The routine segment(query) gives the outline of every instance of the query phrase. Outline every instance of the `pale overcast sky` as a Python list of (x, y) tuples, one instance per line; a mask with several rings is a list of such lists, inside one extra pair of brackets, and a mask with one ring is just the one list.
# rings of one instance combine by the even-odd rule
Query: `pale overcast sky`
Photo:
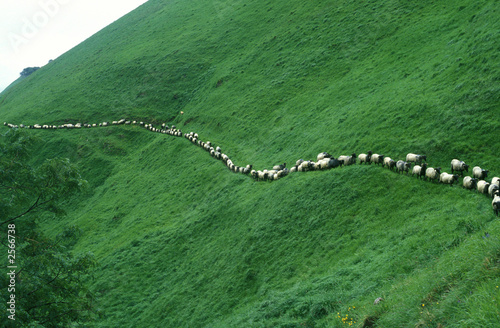
[(19, 74), (25, 67), (43, 66), (51, 59), (55, 59), (114, 21), (146, 2), (147, 0), (14, 0), (0, 0), (0, 92), (20, 76)]

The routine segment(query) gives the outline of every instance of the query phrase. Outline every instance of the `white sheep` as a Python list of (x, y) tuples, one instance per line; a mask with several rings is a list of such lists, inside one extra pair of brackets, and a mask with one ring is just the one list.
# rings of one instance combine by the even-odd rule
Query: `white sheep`
[(500, 178), (498, 177), (494, 177), (491, 182), (493, 184), (495, 184), (499, 186), (500, 188)]
[(457, 159), (453, 159), (451, 162), (451, 170), (452, 174), (456, 171), (460, 173), (461, 173), (462, 177), (464, 171), (468, 172), (469, 165), (465, 164), (466, 163)]
[(440, 167), (436, 168), (434, 168), (430, 167), (426, 169), (425, 176), (428, 179), (432, 181), (438, 179), (440, 175), (441, 169)]
[(500, 190), (500, 187), (498, 185), (494, 184), (490, 184), (489, 188), (488, 189), (488, 194), (493, 198), (495, 193), (499, 190)]
[(337, 167), (341, 164), (340, 163), (337, 159), (331, 158), (325, 158), (321, 160), (316, 163), (319, 164), (319, 169), (329, 169)]
[(331, 168), (329, 166), (329, 158), (324, 158), (315, 163), (315, 169), (319, 169), (323, 170)]
[(409, 173), (409, 169), (411, 169), (411, 163), (400, 160), (399, 159), (396, 163), (396, 168), (399, 173), (404, 172), (406, 172), (408, 175)]
[(333, 156), (331, 155), (330, 154), (326, 152), (323, 152), (317, 155), (317, 160), (319, 161), (326, 158), (330, 158)]
[(351, 156), (343, 155), (339, 156), (338, 160), (341, 164), (342, 165), (351, 165), (356, 163), (356, 155), (354, 152)]
[(370, 158), (370, 162), (372, 163), (379, 164), (383, 164), (384, 155), (376, 154), (372, 154)]
[(396, 161), (392, 159), (389, 157), (384, 157), (383, 164), (381, 165), (385, 166), (391, 170), (393, 170), (396, 166)]
[(310, 161), (303, 161), (298, 167), (298, 171), (300, 172), (304, 172), (312, 170), (314, 165), (314, 162)]
[(217, 145), (216, 150), (217, 152), (221, 152), (221, 148), (218, 146)]
[(282, 170), (286, 167), (286, 163), (284, 163), (282, 164), (273, 166), (273, 170), (278, 170), (276, 171)]
[(445, 172), (444, 172), (440, 174), (439, 178), (439, 182), (441, 183), (448, 184), (452, 185), (455, 181), (458, 181), (459, 176), (456, 174), (449, 174)]
[(494, 211), (495, 215), (497, 215), (498, 216), (500, 212), (500, 192), (498, 191), (494, 193), (494, 196), (492, 202), (492, 207)]
[(426, 155), (422, 155), (410, 153), (406, 155), (406, 161), (408, 162), (412, 162), (420, 164), (423, 162), (421, 161), (426, 161)]
[(427, 163), (423, 163), (422, 165), (415, 165), (412, 170), (412, 176), (417, 176), (417, 178), (422, 178), (426, 175), (425, 174), (427, 167)]
[(470, 190), (475, 189), (477, 188), (477, 184), (478, 180), (469, 176), (467, 176), (463, 178), (463, 187)]
[(280, 178), (285, 176), (289, 174), (290, 172), (291, 171), (287, 168), (284, 169), (278, 172), (278, 177)]
[(252, 165), (247, 165), (247, 166), (243, 168), (242, 173), (245, 174), (249, 174), (252, 170), (253, 172), (252, 168)]
[(371, 158), (372, 152), (370, 151), (366, 154), (363, 153), (358, 156), (358, 157), (360, 164), (364, 163), (371, 164), (370, 160)]
[(478, 166), (474, 166), (476, 167), (473, 167), (473, 177), (479, 179), (484, 179), (486, 178), (489, 171), (487, 170), (482, 169)]
[(478, 192), (483, 193), (487, 193), (490, 185), (490, 183), (484, 180), (479, 180), (477, 183), (477, 188)]
[(302, 159), (300, 159), (296, 161), (296, 166), (302, 165), (300, 164), (303, 162), (305, 161)]

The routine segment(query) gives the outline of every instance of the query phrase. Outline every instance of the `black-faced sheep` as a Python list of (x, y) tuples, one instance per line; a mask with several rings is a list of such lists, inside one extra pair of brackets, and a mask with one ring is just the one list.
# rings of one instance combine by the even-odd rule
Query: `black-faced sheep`
[(366, 154), (360, 154), (358, 157), (360, 164), (364, 163), (371, 164), (371, 161), (370, 163), (372, 152), (370, 151)]
[(441, 167), (435, 168), (430, 167), (426, 169), (426, 173), (425, 174), (426, 178), (432, 181), (438, 179), (440, 175), (441, 171)]
[(282, 164), (273, 166), (273, 170), (280, 171), (278, 170), (282, 170), (286, 167), (286, 163), (284, 163)]
[(406, 161), (409, 162), (413, 162), (421, 165), (422, 161), (426, 161), (426, 155), (422, 155), (410, 153), (406, 155)]
[(391, 170), (393, 170), (396, 166), (396, 161), (392, 159), (389, 157), (384, 157), (383, 166), (385, 166)]
[(290, 172), (291, 171), (287, 168), (285, 168), (285, 169), (278, 172), (278, 177), (280, 178), (285, 176), (289, 174)]
[(339, 166), (340, 164), (338, 160), (333, 158), (325, 158), (317, 162), (318, 166), (319, 164), (319, 169), (325, 170), (323, 169), (329, 169), (334, 168)]
[(376, 154), (372, 154), (370, 158), (370, 162), (377, 164), (383, 164), (384, 155)]
[(469, 176), (465, 176), (463, 180), (463, 187), (470, 190), (475, 189), (477, 188), (477, 184), (478, 180)]
[(409, 173), (409, 169), (411, 168), (411, 163), (400, 160), (396, 162), (396, 168), (399, 173), (404, 172)]
[(317, 155), (317, 160), (319, 161), (326, 158), (330, 158), (333, 156), (331, 155), (330, 154), (326, 152), (323, 152)]
[(302, 161), (300, 165), (299, 164), (297, 170), (300, 172), (304, 172), (309, 171), (313, 169), (314, 162), (308, 161)]
[(354, 152), (351, 156), (343, 155), (339, 156), (338, 160), (341, 164), (342, 165), (351, 165), (356, 163), (356, 155)]
[(468, 172), (469, 165), (465, 164), (466, 163), (457, 159), (453, 159), (451, 162), (451, 169), (452, 175), (455, 171), (458, 172), (463, 176), (463, 172), (465, 171)]
[(500, 187), (498, 185), (494, 184), (490, 184), (489, 188), (488, 189), (488, 194), (493, 198), (495, 193), (499, 190), (500, 190)]
[(426, 175), (425, 174), (427, 167), (427, 163), (423, 163), (422, 165), (415, 165), (412, 170), (412, 176), (417, 176), (417, 178), (422, 178)]
[(500, 210), (500, 193), (498, 190), (494, 195), (492, 202), (492, 207), (494, 212), (496, 216), (499, 216)]
[(478, 166), (474, 166), (472, 171), (473, 173), (473, 177), (479, 179), (484, 179), (486, 178), (489, 171), (487, 170), (482, 169)]
[(458, 181), (459, 176), (456, 174), (449, 174), (445, 172), (444, 172), (440, 174), (439, 178), (439, 182), (441, 183), (448, 184), (452, 185), (455, 181)]
[(479, 180), (477, 183), (477, 188), (478, 192), (483, 193), (487, 193), (490, 185), (490, 183), (484, 180)]
[(242, 168), (241, 173), (245, 174), (249, 174), (252, 170), (252, 165), (247, 165), (246, 167)]

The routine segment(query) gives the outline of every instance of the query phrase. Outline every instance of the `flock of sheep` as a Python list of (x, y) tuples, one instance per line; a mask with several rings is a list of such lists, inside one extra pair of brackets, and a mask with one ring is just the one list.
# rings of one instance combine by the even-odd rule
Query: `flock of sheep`
[(254, 170), (252, 165), (238, 166), (225, 154), (219, 146), (215, 146), (209, 141), (200, 140), (198, 134), (193, 132), (182, 134), (182, 131), (173, 125), (170, 127), (163, 123), (160, 128), (156, 128), (151, 124), (121, 119), (117, 121), (104, 122), (97, 124), (83, 124), (79, 123), (58, 125), (16, 125), (4, 122), (4, 125), (10, 128), (55, 129), (72, 129), (102, 127), (113, 125), (139, 125), (151, 131), (179, 137), (183, 136), (194, 144), (209, 152), (211, 156), (223, 162), (232, 172), (250, 175), (257, 180), (277, 180), (294, 172), (303, 172), (319, 170), (326, 170), (342, 166), (354, 165), (358, 159), (359, 164), (372, 164), (380, 165), (396, 172), (410, 174), (410, 169), (412, 175), (425, 180), (438, 182), (451, 185), (459, 180), (459, 174), (463, 177), (462, 186), (467, 189), (474, 190), (484, 194), (489, 194), (492, 198), (492, 207), (496, 216), (500, 215), (500, 177), (495, 177), (489, 182), (485, 181), (489, 171), (476, 166), (472, 170), (472, 176), (464, 176), (464, 172), (468, 172), (469, 166), (464, 162), (454, 158), (451, 162), (451, 173), (441, 172), (441, 168), (428, 167), (426, 155), (408, 153), (405, 161), (401, 160), (396, 161), (381, 154), (375, 154), (370, 151), (365, 154), (361, 154), (356, 158), (356, 154), (344, 155), (335, 158), (327, 152), (323, 152), (317, 155), (316, 161), (299, 159), (294, 165), (288, 168), (285, 163), (273, 166), (271, 170)]

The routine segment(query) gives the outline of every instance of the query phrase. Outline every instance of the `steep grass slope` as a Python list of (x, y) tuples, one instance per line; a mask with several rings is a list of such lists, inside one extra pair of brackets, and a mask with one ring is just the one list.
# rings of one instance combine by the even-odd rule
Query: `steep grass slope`
[[(41, 216), (45, 228), (55, 234), (74, 224), (83, 232), (74, 252), (94, 251), (101, 265), (94, 284), (103, 318), (97, 326), (219, 327), (338, 327), (350, 324), (364, 326), (494, 327), (500, 318), (497, 305), (500, 300), (500, 227), (488, 197), (459, 188), (439, 185), (396, 174), (380, 167), (355, 165), (326, 172), (299, 173), (269, 184), (234, 174), (185, 139), (150, 133), (132, 125), (102, 129), (31, 131), (45, 141), (39, 157), (66, 156), (79, 163), (92, 188), (88, 194), (68, 201), (68, 216), (63, 220)], [(252, 163), (258, 169), (313, 156), (325, 150), (337, 156), (371, 150), (402, 160), (407, 152), (426, 153), (430, 164), (448, 169), (452, 157), (490, 169), (491, 177), (500, 175), (497, 158), (499, 116), (499, 24), (498, 1), (399, 2), (301, 1), (216, 1), (209, 3), (196, 0), (179, 2), (151, 0), (0, 95), (0, 119), (14, 123), (41, 124), (109, 121), (123, 117), (155, 123), (168, 122), (221, 146), (237, 164)], [(372, 305), (376, 297), (385, 298), (379, 305)]]

